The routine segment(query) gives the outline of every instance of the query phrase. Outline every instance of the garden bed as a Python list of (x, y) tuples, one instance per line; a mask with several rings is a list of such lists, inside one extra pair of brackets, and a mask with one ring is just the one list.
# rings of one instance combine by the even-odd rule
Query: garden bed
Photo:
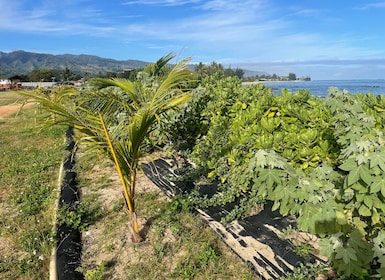
[[(138, 175), (137, 188), (137, 204), (139, 224), (144, 241), (139, 243), (133, 243), (129, 237), (129, 227), (128, 214), (124, 208), (123, 198), (119, 183), (119, 178), (115, 174), (114, 168), (106, 162), (94, 161), (85, 158), (84, 155), (80, 155), (77, 164), (77, 171), (79, 178), (79, 188), (81, 192), (81, 210), (83, 217), (80, 226), (82, 230), (82, 265), (80, 269), (87, 279), (237, 279), (259, 279), (239, 257), (231, 251), (199, 216), (183, 209), (183, 205), (167, 196), (143, 172)], [(97, 276), (101, 278), (91, 278)]]

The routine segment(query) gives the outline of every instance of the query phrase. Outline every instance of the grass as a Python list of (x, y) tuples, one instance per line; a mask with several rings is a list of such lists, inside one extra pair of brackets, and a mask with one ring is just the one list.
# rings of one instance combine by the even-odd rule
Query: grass
[[(64, 155), (64, 129), (56, 128), (41, 131), (34, 127), (34, 107), (22, 111), (16, 116), (10, 116), (0, 121), (0, 168), (1, 172), (0, 185), (0, 279), (48, 279), (49, 260), (52, 248), (55, 244), (52, 230), (54, 210), (57, 199), (57, 182), (60, 163)], [(8, 92), (1, 92), (0, 97), (0, 105), (14, 104), (18, 96)]]
[(15, 98), (15, 94), (13, 92), (7, 91), (0, 91), (0, 106), (7, 105), (14, 105), (17, 100), (17, 98)]
[(94, 202), (98, 207), (98, 220), (88, 224), (83, 233), (83, 249), (82, 270), (87, 280), (94, 279), (216, 279), (257, 279), (244, 262), (230, 250), (199, 216), (184, 209), (182, 204), (177, 199), (170, 200), (146, 178), (144, 174), (139, 174), (137, 198), (138, 219), (145, 237), (145, 241), (138, 244), (133, 243), (127, 239), (128, 233), (128, 213), (124, 210), (123, 199), (117, 178), (110, 175), (114, 173), (113, 167), (101, 162), (102, 166), (96, 166), (95, 162), (101, 163), (100, 159), (91, 160), (81, 157), (77, 161), (78, 165), (77, 170), (82, 197), (81, 201), (89, 201), (89, 197), (97, 198)]

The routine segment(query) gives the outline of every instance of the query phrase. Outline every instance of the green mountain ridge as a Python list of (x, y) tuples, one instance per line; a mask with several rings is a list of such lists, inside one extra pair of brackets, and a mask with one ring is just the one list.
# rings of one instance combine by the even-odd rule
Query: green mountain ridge
[[(50, 54), (36, 53), (19, 50), (7, 53), (0, 51), (0, 78), (8, 78), (17, 75), (28, 75), (32, 70), (45, 68), (48, 69), (63, 70), (67, 68), (73, 73), (86, 74), (92, 76), (99, 74), (97, 73), (114, 72), (119, 72), (128, 69), (144, 68), (149, 62), (131, 59), (125, 60), (116, 60), (93, 55), (79, 54), (81, 55), (67, 54), (56, 55)], [(246, 70), (245, 71), (244, 77), (267, 74), (266, 72)], [(189, 67), (192, 71), (195, 65), (190, 63)]]
[(99, 57), (98, 56), (81, 54), (80, 55), (66, 54), (58, 55), (35, 53), (20, 50), (7, 53), (4, 52), (0, 52), (0, 78), (7, 78), (14, 75), (25, 75), (29, 73), (33, 70), (42, 68), (63, 70), (67, 68), (76, 73), (86, 73), (90, 75), (94, 75), (100, 72), (115, 71), (115, 72), (122, 71), (126, 69), (132, 69), (141, 68), (147, 65), (148, 62), (137, 60), (125, 60), (123, 61)]

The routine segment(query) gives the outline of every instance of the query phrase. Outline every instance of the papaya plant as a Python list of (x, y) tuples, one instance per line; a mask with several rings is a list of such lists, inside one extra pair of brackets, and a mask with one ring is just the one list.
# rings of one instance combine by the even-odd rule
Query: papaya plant
[(385, 200), (385, 151), (383, 130), (380, 122), (383, 116), (378, 116), (368, 105), (372, 100), (372, 96), (354, 96), (345, 92), (333, 91), (327, 101), (333, 112), (333, 117), (332, 121), (337, 141), (341, 147), (339, 159), (340, 164), (338, 168), (345, 179), (338, 185), (340, 193), (336, 200), (339, 205), (335, 210), (336, 218), (333, 232), (332, 227), (328, 229), (329, 236), (322, 241), (323, 252), (331, 259), (335, 268), (341, 273), (348, 276), (352, 275), (358, 277), (366, 276), (384, 278), (385, 274), (384, 236), (385, 208), (384, 204)]
[(59, 89), (60, 98), (52, 98), (32, 92), (18, 92), (38, 102), (42, 108), (55, 115), (50, 124), (56, 125), (60, 124), (74, 127), (77, 135), (78, 144), (84, 144), (89, 154), (97, 151), (111, 159), (115, 166), (121, 182), (124, 196), (131, 223), (131, 238), (133, 242), (141, 241), (136, 215), (135, 201), (136, 185), (136, 176), (144, 142), (151, 132), (155, 124), (160, 123), (166, 112), (177, 108), (185, 103), (191, 98), (187, 86), (191, 74), (187, 67), (188, 59), (183, 60), (168, 70), (168, 64), (174, 55), (170, 54), (163, 57), (153, 64), (148, 65), (135, 81), (120, 79), (94, 79), (92, 88), (77, 91), (73, 88), (69, 90)]

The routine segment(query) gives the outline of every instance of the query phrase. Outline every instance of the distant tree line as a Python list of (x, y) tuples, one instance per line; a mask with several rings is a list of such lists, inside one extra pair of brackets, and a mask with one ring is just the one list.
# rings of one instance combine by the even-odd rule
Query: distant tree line
[(229, 68), (224, 68), (222, 64), (214, 62), (213, 61), (210, 65), (206, 65), (201, 62), (200, 63), (195, 65), (194, 70), (194, 71), (198, 78), (199, 79), (215, 74), (220, 75), (218, 76), (225, 77), (236, 76), (240, 79), (242, 80), (245, 74), (244, 70), (238, 68), (234, 69), (233, 70), (230, 66)]
[(250, 76), (244, 79), (244, 81), (251, 81), (249, 82), (258, 81), (294, 81), (298, 80), (303, 81), (311, 81), (311, 79), (309, 76), (305, 77), (300, 77), (298, 78), (295, 73), (289, 73), (288, 76), (280, 76), (276, 74), (271, 74), (273, 75), (268, 74), (264, 74), (260, 75)]
[(221, 77), (237, 76), (240, 80), (247, 81), (272, 80), (270, 81), (293, 81), (298, 80), (309, 81), (312, 79), (309, 77), (303, 77), (297, 78), (296, 73), (289, 73), (288, 76), (279, 76), (276, 74), (271, 75), (269, 74), (265, 74), (252, 76), (244, 77), (245, 71), (239, 68), (233, 69), (230, 67), (225, 69), (220, 63), (213, 62), (209, 65), (206, 65), (201, 62), (195, 65), (194, 71), (198, 78), (199, 79), (215, 74)]
[[(29, 81), (38, 82), (42, 81), (47, 82), (55, 82), (74, 81), (82, 79), (86, 79), (95, 77), (102, 78), (120, 78), (132, 80), (135, 80), (139, 72), (144, 68), (128, 69), (117, 71), (98, 72), (97, 74), (84, 72), (73, 72), (67, 67), (64, 69), (55, 69), (41, 68), (32, 70), (28, 75), (18, 75), (22, 81)], [(311, 77), (297, 78), (296, 73), (291, 73), (287, 76), (282, 76), (266, 74), (244, 77), (245, 71), (239, 68), (232, 69), (231, 67), (226, 68), (221, 64), (216, 62), (206, 65), (201, 62), (194, 66), (193, 73), (195, 74), (198, 81), (208, 76), (214, 75), (214, 74), (220, 77), (228, 77), (235, 76), (244, 81), (258, 81), (262, 80), (281, 81), (290, 81), (299, 80), (310, 81)]]
[(30, 75), (22, 75), (22, 77), (24, 77), (26, 81), (41, 82), (61, 82), (65, 81), (78, 80), (82, 78), (84, 76), (80, 73), (75, 73), (71, 71), (67, 66), (66, 68), (62, 70), (58, 69), (54, 69), (42, 68), (32, 70), (29, 74)]
[(116, 72), (112, 71), (103, 72), (99, 71), (97, 74), (84, 72), (75, 72), (71, 71), (67, 66), (64, 70), (59, 69), (55, 69), (41, 68), (32, 70), (29, 74), (16, 75), (21, 81), (44, 82), (55, 82), (74, 81), (82, 79), (92, 78), (96, 77), (103, 78), (123, 78), (133, 80), (136, 76), (142, 69), (130, 69)]

